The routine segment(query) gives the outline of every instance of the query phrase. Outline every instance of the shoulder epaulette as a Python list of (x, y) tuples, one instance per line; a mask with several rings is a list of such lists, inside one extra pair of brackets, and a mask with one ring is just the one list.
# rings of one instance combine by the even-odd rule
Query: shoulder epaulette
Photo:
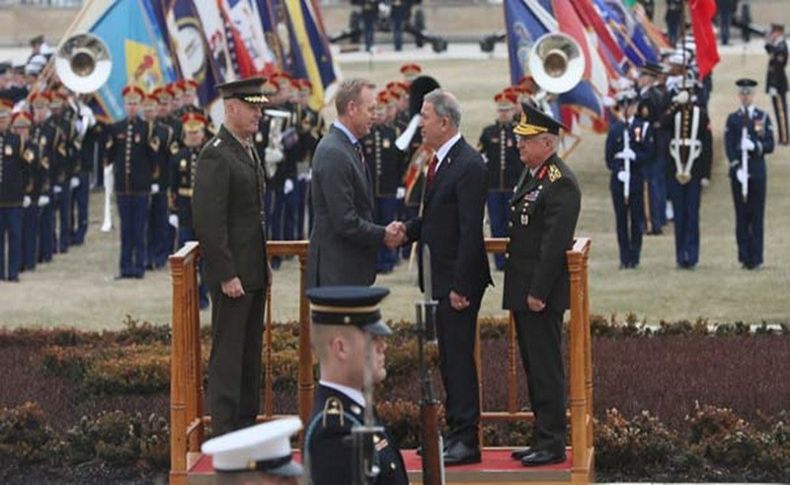
[(549, 167), (549, 172), (548, 174), (550, 182), (554, 182), (563, 176), (562, 175), (562, 174), (558, 168), (555, 164), (551, 164)]

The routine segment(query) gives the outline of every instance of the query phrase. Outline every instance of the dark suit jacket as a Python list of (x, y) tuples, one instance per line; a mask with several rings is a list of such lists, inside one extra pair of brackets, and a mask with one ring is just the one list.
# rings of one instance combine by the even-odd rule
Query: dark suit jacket
[(560, 158), (553, 154), (533, 176), (526, 168), (510, 202), (509, 240), (506, 256), (503, 307), (513, 311), (526, 311), (528, 294), (547, 302), (547, 310), (564, 311), (569, 306), (569, 276), (565, 253), (573, 244), (574, 233), (580, 210), (581, 194), (574, 174)]
[[(309, 457), (310, 471), (313, 485), (347, 485), (352, 483), (352, 460), (353, 446), (349, 439), (354, 425), (364, 424), (364, 409), (343, 393), (329, 387), (319, 385), (316, 393), (313, 416), (307, 426), (305, 438), (306, 453)], [(409, 483), (401, 454), (392, 438), (386, 431), (375, 435), (374, 442), (377, 452), (374, 460), (381, 470), (374, 483), (382, 485), (404, 485)], [(374, 425), (382, 425), (376, 417)]]
[(347, 136), (338, 127), (332, 126), (327, 134), (319, 143), (314, 154), (311, 187), (314, 224), (308, 248), (307, 287), (338, 285), (373, 285), (376, 275), (376, 254), (385, 236), (385, 228), (374, 223), (374, 203), (370, 179), (366, 176), (363, 164)]
[(431, 279), (434, 298), (446, 298), (452, 290), (461, 295), (478, 298), (487, 285), (492, 283), (487, 255), (484, 247), (483, 228), (484, 210), (487, 192), (486, 184), (487, 178), (486, 168), (481, 155), (461, 137), (450, 150), (438, 168), (433, 183), (424, 193), (422, 217), (408, 222), (407, 234), (410, 241), (419, 240), (420, 285), (423, 286), (422, 245), (429, 245), (431, 253)]
[(217, 288), (222, 282), (238, 276), (245, 290), (257, 290), (265, 288), (267, 281), (265, 236), (262, 223), (264, 181), (262, 168), (258, 160), (254, 162), (239, 142), (223, 125), (218, 133), (205, 145), (198, 158), (192, 204), (194, 230), (200, 243), (203, 256), (206, 262), (206, 280), (209, 287)]

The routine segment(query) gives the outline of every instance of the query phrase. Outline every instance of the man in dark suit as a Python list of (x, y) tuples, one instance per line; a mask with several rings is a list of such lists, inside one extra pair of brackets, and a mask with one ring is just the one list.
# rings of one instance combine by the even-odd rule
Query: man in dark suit
[(338, 117), (315, 149), (311, 185), (312, 203), (315, 219), (308, 250), (307, 287), (342, 285), (372, 285), (376, 276), (376, 257), (379, 246), (383, 243), (394, 249), (404, 240), (402, 223), (392, 222), (387, 227), (375, 224), (374, 197), (370, 172), (365, 161), (360, 139), (370, 132), (375, 105), (374, 84), (362, 79), (351, 79), (341, 83), (335, 100)]
[(262, 166), (252, 143), (252, 136), (257, 131), (262, 107), (268, 100), (262, 93), (263, 78), (252, 78), (217, 86), (224, 100), (226, 118), (218, 134), (207, 143), (198, 158), (192, 203), (194, 228), (206, 263), (206, 281), (212, 299), (212, 347), (208, 367), (208, 400), (214, 434), (219, 435), (254, 424), (260, 405), (262, 334), (266, 286), (270, 280), (266, 256), (266, 239), (263, 201), (265, 186)]
[[(344, 485), (363, 482), (355, 480), (354, 459), (355, 450), (351, 440), (352, 430), (367, 423), (383, 427), (375, 415), (371, 400), (373, 386), (383, 381), (386, 376), (385, 357), (386, 344), (384, 338), (393, 332), (382, 320), (378, 304), (390, 291), (384, 288), (350, 287), (323, 287), (309, 290), (307, 294), (312, 306), (311, 341), (320, 365), (321, 376), (315, 397), (314, 412), (306, 428), (304, 440), (303, 460), (311, 476), (308, 482), (317, 485)], [(384, 429), (373, 434), (372, 460), (381, 470), (375, 480), (364, 480), (364, 483), (387, 485), (409, 484), (402, 457), (392, 437)]]
[(437, 89), (425, 95), (420, 113), (420, 123), (423, 143), (436, 152), (429, 165), (423, 197), (421, 216), (406, 224), (408, 241), (419, 241), (420, 282), (424, 283), (423, 274), (422, 245), (428, 245), (431, 251), (431, 273), (432, 295), (439, 303), (436, 314), (440, 357), (440, 369), (447, 396), (445, 406), (448, 429), (444, 459), (447, 465), (480, 462), (478, 434), (480, 412), (478, 378), (474, 360), (474, 346), (478, 311), (485, 288), (492, 283), (483, 236), (483, 220), (487, 189), (486, 167), (480, 153), (465, 141), (459, 132), (461, 114), (458, 100), (448, 91)]
[(559, 132), (563, 126), (544, 113), (524, 103), (523, 112), (515, 130), (521, 159), (526, 167), (510, 201), (509, 243), (507, 248), (503, 302), (503, 308), (513, 311), (522, 360), (527, 376), (531, 406), (535, 416), (535, 428), (531, 447), (513, 452), (513, 457), (526, 466), (535, 466), (565, 461), (566, 415), (565, 381), (561, 350), (563, 314), (570, 304), (569, 277), (565, 254), (572, 244), (580, 209), (581, 194), (574, 174), (556, 154)]

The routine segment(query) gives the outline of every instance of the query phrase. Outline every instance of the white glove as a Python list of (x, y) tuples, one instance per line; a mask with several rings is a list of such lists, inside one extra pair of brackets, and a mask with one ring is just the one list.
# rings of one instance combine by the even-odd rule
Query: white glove
[(774, 87), (769, 87), (768, 90), (768, 95), (772, 97), (777, 96), (778, 94), (778, 92), (776, 88)]
[(624, 171), (619, 171), (617, 174), (617, 178), (619, 181), (624, 183), (628, 178), (628, 173), (627, 173)]
[(114, 174), (112, 165), (108, 165), (104, 167), (103, 172), (104, 178), (103, 183), (105, 190), (112, 191), (114, 183)]
[(756, 147), (754, 142), (748, 137), (742, 137), (740, 145), (740, 149), (743, 151), (753, 151)]
[(738, 169), (736, 172), (736, 178), (741, 184), (745, 184), (747, 182), (748, 178), (748, 173), (743, 169)]
[(40, 207), (44, 207), (50, 203), (50, 198), (46, 195), (40, 195), (38, 199), (38, 204), (36, 204)]
[(312, 175), (312, 169), (311, 169), (307, 171), (306, 176), (306, 181), (309, 182), (311, 181)]
[(701, 185), (703, 188), (707, 188), (710, 184), (710, 182), (709, 178), (703, 177), (701, 180)]
[(27, 208), (31, 205), (32, 201), (31, 202), (31, 197), (27, 195), (26, 194), (23, 198), (23, 204), (22, 202), (23, 208)]
[(689, 100), (689, 92), (685, 90), (682, 90), (672, 98), (672, 102), (683, 104), (687, 103)]
[(265, 162), (272, 163), (278, 163), (283, 160), (284, 156), (281, 150), (274, 148), (267, 147), (265, 150)]
[(177, 229), (179, 225), (179, 220), (178, 215), (174, 214), (170, 214), (168, 218), (168, 223), (172, 226)]
[(56, 196), (62, 192), (62, 188), (60, 185), (56, 185), (53, 187), (53, 191)]
[(396, 198), (400, 200), (405, 198), (406, 192), (405, 187), (398, 187), (396, 191)]
[(294, 185), (292, 179), (285, 179), (283, 191), (286, 195), (293, 191), (294, 189)]
[(79, 187), (80, 183), (80, 181), (78, 177), (74, 176), (75, 177), (71, 177), (70, 182), (70, 188), (73, 189)]
[(158, 194), (160, 190), (160, 187), (158, 183), (154, 183), (152, 184), (151, 185), (151, 194)]
[(636, 155), (634, 151), (632, 149), (628, 148), (621, 151), (616, 154), (615, 153), (615, 158), (626, 160), (625, 159), (635, 160), (636, 159)]

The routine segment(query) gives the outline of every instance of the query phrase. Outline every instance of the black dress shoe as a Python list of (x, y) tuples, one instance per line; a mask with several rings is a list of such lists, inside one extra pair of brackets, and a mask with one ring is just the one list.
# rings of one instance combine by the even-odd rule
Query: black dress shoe
[(469, 446), (462, 442), (459, 441), (448, 445), (444, 452), (444, 463), (449, 466), (476, 463), (481, 463), (481, 454), (479, 446)]
[(511, 457), (516, 460), (520, 460), (526, 456), (532, 453), (532, 451), (531, 447), (526, 447), (521, 449), (513, 450), (511, 454)]
[(522, 458), (521, 462), (523, 466), (539, 466), (560, 463), (564, 462), (566, 457), (561, 453), (556, 453), (546, 450), (537, 450)]

